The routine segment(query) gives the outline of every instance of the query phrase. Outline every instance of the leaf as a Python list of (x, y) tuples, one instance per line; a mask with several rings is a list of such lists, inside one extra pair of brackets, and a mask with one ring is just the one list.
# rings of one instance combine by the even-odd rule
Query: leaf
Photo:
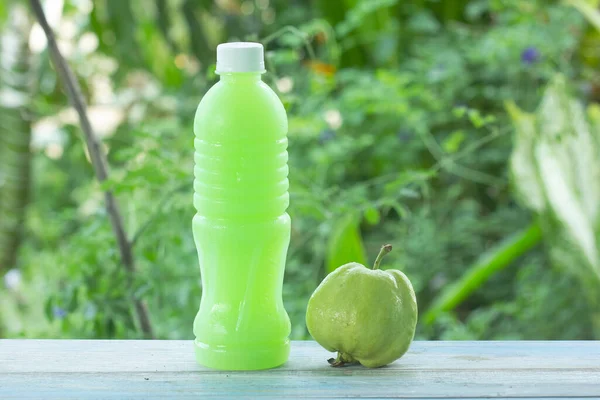
[(359, 223), (358, 218), (353, 215), (348, 215), (335, 224), (330, 238), (328, 243), (327, 258), (327, 274), (333, 271), (338, 267), (350, 262), (357, 262), (366, 265), (366, 257), (363, 243), (359, 228)]
[(479, 128), (485, 125), (485, 121), (478, 110), (470, 109), (467, 113), (469, 119), (473, 125), (474, 127)]
[(416, 33), (425, 34), (434, 34), (440, 31), (441, 25), (432, 13), (428, 10), (424, 10), (414, 15), (409, 19), (408, 24), (409, 29)]
[[(600, 277), (600, 262), (595, 242), (596, 235), (593, 225), (600, 213), (600, 150), (597, 142), (591, 135), (589, 126), (585, 118), (583, 106), (569, 97), (564, 80), (558, 77), (547, 91), (539, 111), (542, 131), (547, 133), (539, 147), (539, 160), (541, 176), (547, 186), (555, 185), (554, 190), (547, 190), (548, 198), (556, 215), (575, 238), (591, 265), (594, 265)], [(559, 138), (559, 145), (551, 138)], [(564, 189), (560, 190), (561, 185)]]
[(514, 139), (514, 146), (510, 161), (511, 174), (514, 185), (514, 190), (516, 191), (520, 201), (526, 206), (537, 212), (542, 212), (546, 206), (546, 202), (540, 182), (537, 168), (531, 161), (533, 157), (533, 150), (535, 135), (534, 119), (532, 115), (523, 112), (512, 102), (508, 102), (505, 106), (512, 120), (515, 130)]
[(452, 112), (455, 117), (460, 118), (464, 117), (467, 112), (468, 109), (464, 106), (461, 106), (453, 108)]
[(470, 267), (465, 272), (459, 279), (450, 285), (446, 285), (442, 291), (434, 300), (432, 305), (423, 318), (427, 324), (432, 323), (442, 312), (452, 310), (469, 296), (473, 292), (483, 286), (493, 274), (505, 268), (540, 242), (542, 235), (539, 225), (534, 223), (521, 232), (519, 232), (496, 245), (492, 250), (481, 255), (479, 259)]
[(595, 138), (596, 142), (600, 142), (600, 106), (595, 104), (588, 106), (587, 113), (588, 117), (590, 121), (591, 127), (590, 126), (592, 136)]
[(116, 325), (114, 320), (112, 317), (108, 317), (108, 318), (105, 322), (105, 327), (106, 335), (109, 339), (110, 338), (114, 337), (116, 330)]
[(444, 149), (447, 153), (456, 153), (460, 148), (461, 144), (465, 141), (466, 137), (462, 130), (458, 130), (451, 133), (444, 141), (442, 145)]
[[(547, 87), (540, 106), (534, 115), (526, 115), (513, 105), (507, 106), (516, 128), (515, 146), (511, 160), (511, 165), (515, 186), (525, 204), (548, 220), (545, 233), (566, 246), (565, 253), (576, 251), (581, 253), (586, 262), (566, 266), (586, 270), (577, 274), (581, 276), (593, 271), (595, 278), (600, 278), (600, 263), (597, 239), (600, 235), (597, 222), (600, 215), (600, 144), (595, 133), (597, 129), (594, 122), (588, 123), (582, 104), (570, 97), (565, 79), (560, 75), (555, 77)], [(572, 258), (561, 256), (561, 260), (576, 259), (575, 254)], [(593, 109), (587, 113), (595, 114)]]
[(370, 206), (364, 212), (364, 217), (367, 222), (371, 225), (377, 225), (380, 221), (380, 213), (378, 209), (374, 207)]
[(54, 298), (52, 297), (48, 297), (45, 303), (44, 310), (45, 315), (48, 320), (52, 321), (54, 318), (53, 310), (54, 302)]
[(10, 2), (6, 1), (8, 2), (0, 2), (0, 29), (2, 29), (5, 21), (8, 15), (8, 6)]
[(78, 307), (79, 303), (79, 291), (77, 287), (72, 287), (69, 301), (67, 309), (71, 312), (75, 311)]
[(336, 32), (339, 37), (343, 37), (363, 25), (368, 16), (376, 12), (381, 9), (389, 8), (397, 4), (399, 0), (372, 0), (368, 1), (361, 1), (357, 2), (356, 6), (347, 12), (344, 21), (340, 22), (335, 28)]
[(566, 0), (566, 3), (571, 5), (577, 9), (588, 21), (592, 25), (600, 32), (600, 12), (591, 5), (589, 1), (581, 0)]

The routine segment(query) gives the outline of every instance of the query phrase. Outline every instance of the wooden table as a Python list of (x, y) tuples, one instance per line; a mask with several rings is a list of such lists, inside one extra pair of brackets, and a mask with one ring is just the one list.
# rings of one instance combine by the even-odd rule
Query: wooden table
[(368, 369), (358, 366), (333, 369), (325, 361), (331, 355), (313, 342), (294, 342), (288, 364), (278, 369), (250, 372), (227, 372), (210, 370), (196, 365), (191, 341), (43, 340), (0, 340), (0, 399), (133, 399), (268, 398), (404, 398), (413, 399), (436, 398), (600, 398), (600, 342), (414, 342), (408, 354), (390, 366), (378, 369)]

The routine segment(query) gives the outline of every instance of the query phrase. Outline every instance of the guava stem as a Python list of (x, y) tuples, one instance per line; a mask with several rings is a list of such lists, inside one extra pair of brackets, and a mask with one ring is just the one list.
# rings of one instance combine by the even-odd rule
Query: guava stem
[(356, 363), (356, 360), (351, 356), (338, 351), (336, 359), (332, 358), (328, 359), (328, 363), (333, 367), (342, 367), (349, 364)]
[(384, 256), (389, 253), (392, 249), (392, 245), (390, 244), (385, 244), (387, 245), (383, 245), (375, 261), (372, 269), (375, 270), (379, 269), (380, 265), (381, 262)]
[(328, 359), (328, 363), (333, 367), (340, 367), (344, 365), (345, 364), (340, 358), (339, 353), (337, 357), (338, 358), (332, 358)]

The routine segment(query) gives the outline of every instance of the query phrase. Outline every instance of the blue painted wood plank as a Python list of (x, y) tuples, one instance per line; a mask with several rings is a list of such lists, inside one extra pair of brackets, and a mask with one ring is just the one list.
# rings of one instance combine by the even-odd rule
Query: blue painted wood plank
[(600, 342), (415, 342), (406, 356), (389, 366), (378, 369), (368, 369), (358, 366), (336, 369), (329, 367), (325, 360), (331, 355), (313, 342), (294, 342), (289, 362), (281, 368), (265, 371), (235, 373), (211, 370), (195, 365), (191, 341), (66, 341), (44, 340), (0, 340), (0, 399), (44, 398), (57, 399), (83, 399), (100, 398), (115, 399), (170, 398), (179, 399), (204, 397), (213, 398), (347, 398), (357, 397), (378, 398), (581, 398), (600, 397)]

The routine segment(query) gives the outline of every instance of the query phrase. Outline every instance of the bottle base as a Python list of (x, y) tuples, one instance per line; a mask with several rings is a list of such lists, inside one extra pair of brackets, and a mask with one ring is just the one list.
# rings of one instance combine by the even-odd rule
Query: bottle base
[(290, 348), (290, 343), (288, 339), (278, 344), (271, 344), (267, 346), (260, 344), (255, 347), (249, 346), (239, 347), (231, 346), (212, 346), (195, 340), (194, 344), (197, 363), (206, 367), (221, 370), (258, 370), (274, 368), (280, 366), (286, 362), (289, 356)]

